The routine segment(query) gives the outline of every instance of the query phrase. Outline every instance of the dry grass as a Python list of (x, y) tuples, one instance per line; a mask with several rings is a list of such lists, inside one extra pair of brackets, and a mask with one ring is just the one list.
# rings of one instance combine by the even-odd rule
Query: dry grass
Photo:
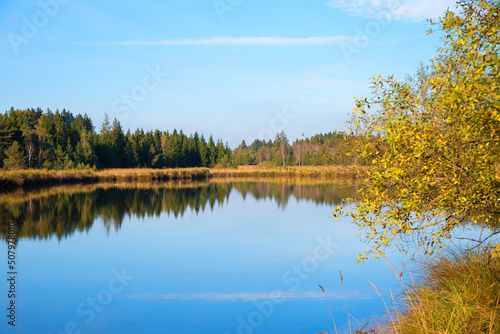
[(96, 172), (99, 180), (108, 181), (124, 180), (131, 181), (139, 181), (143, 180), (147, 181), (154, 180), (166, 180), (189, 179), (194, 179), (207, 178), (209, 175), (209, 170), (206, 168), (187, 168), (165, 169), (143, 169), (136, 168), (134, 169), (109, 169), (98, 171)]
[(6, 188), (13, 187), (53, 184), (72, 183), (108, 182), (113, 181), (145, 181), (187, 179), (207, 178), (209, 175), (209, 170), (205, 168), (186, 168), (182, 169), (110, 169), (97, 171), (92, 169), (54, 170), (36, 169), (32, 169), (8, 171), (0, 171), (0, 187)]
[(342, 166), (291, 166), (277, 167), (255, 166), (239, 166), (235, 169), (229, 168), (214, 168), (210, 169), (210, 174), (215, 177), (225, 177), (260, 176), (268, 177), (281, 176), (306, 177), (326, 177), (349, 178), (356, 178), (365, 174), (365, 168), (358, 166)]
[(127, 181), (162, 181), (184, 179), (202, 179), (210, 177), (220, 178), (233, 177), (312, 177), (335, 178), (355, 178), (364, 174), (364, 169), (351, 166), (304, 166), (284, 167), (240, 166), (236, 168), (189, 168), (167, 169), (141, 169), (143, 168), (94, 170), (90, 168), (84, 169), (60, 170), (33, 169), (17, 170), (12, 171), (0, 170), (0, 188), (12, 188), (28, 186), (60, 184)]
[[(396, 268), (385, 259), (401, 283), (402, 291), (398, 297), (394, 297), (391, 290), (392, 307), (388, 306), (381, 293), (370, 281), (375, 291), (382, 300), (385, 306), (386, 314), (383, 318), (371, 322), (371, 329), (364, 330), (368, 323), (360, 329), (355, 329), (354, 333), (359, 334), (481, 334), (485, 333), (489, 334), (500, 333), (500, 258), (492, 256), (492, 247), (482, 246), (472, 250), (462, 250), (448, 251), (438, 256), (433, 260), (429, 260), (421, 264), (419, 277), (410, 284), (405, 284)], [(334, 326), (336, 322), (332, 319)]]
[(469, 333), (473, 334), (486, 333), (491, 334), (500, 332), (500, 258), (491, 258), (491, 248), (483, 247), (470, 251), (451, 251), (441, 255), (435, 260), (424, 263), (421, 276), (417, 281), (407, 285), (403, 284), (403, 291), (400, 296), (395, 302), (401, 305), (393, 309), (387, 309), (388, 318), (377, 326), (377, 333), (417, 334), (456, 334)]

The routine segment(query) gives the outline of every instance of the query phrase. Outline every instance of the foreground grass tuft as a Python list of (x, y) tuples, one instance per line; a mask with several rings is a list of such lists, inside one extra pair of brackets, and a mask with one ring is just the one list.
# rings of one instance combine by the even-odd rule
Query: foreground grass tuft
[(450, 334), (467, 333), (500, 333), (500, 258), (491, 258), (491, 248), (482, 247), (471, 251), (454, 251), (441, 255), (434, 261), (425, 263), (422, 275), (417, 282), (410, 286), (406, 286), (401, 298), (403, 306), (392, 314), (393, 320), (379, 328), (379, 333), (399, 333), (403, 334), (424, 333), (446, 333)]

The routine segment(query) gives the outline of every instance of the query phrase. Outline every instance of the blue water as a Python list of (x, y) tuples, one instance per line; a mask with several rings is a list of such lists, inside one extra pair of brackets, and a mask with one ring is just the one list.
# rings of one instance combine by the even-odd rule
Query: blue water
[[(2, 314), (0, 328), (1, 333), (221, 333), (300, 333), (335, 332), (330, 313), (330, 306), (339, 333), (348, 333), (346, 302), (350, 313), (352, 329), (361, 327), (372, 316), (376, 317), (384, 312), (384, 304), (370, 282), (376, 286), (390, 305), (390, 289), (397, 290), (400, 283), (384, 261), (371, 260), (364, 264), (356, 264), (356, 255), (367, 247), (356, 236), (359, 230), (347, 219), (330, 219), (333, 203), (318, 203), (291, 195), (284, 205), (269, 197), (252, 196), (233, 189), (211, 209), (207, 207), (197, 213), (188, 206), (181, 215), (163, 211), (148, 215), (125, 214), (118, 229), (103, 218), (103, 214), (96, 216), (87, 230), (73, 232), (60, 238), (20, 238), (17, 246), (16, 329), (7, 324), (7, 282), (3, 279), (0, 288)], [(3, 239), (0, 243), (2, 275), (7, 275), (7, 244)], [(335, 191), (336, 184), (327, 184), (322, 191)], [(395, 254), (389, 257), (397, 266), (400, 256)], [(340, 282), (339, 270), (343, 272), (344, 286)], [(322, 284), (326, 294), (317, 285)]]

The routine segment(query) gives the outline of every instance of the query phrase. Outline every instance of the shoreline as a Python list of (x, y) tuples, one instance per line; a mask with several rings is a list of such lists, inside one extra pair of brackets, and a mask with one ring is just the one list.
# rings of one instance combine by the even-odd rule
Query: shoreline
[(139, 182), (185, 180), (200, 180), (212, 178), (266, 177), (303, 177), (316, 178), (320, 177), (354, 179), (360, 178), (365, 172), (366, 168), (358, 166), (286, 166), (282, 167), (244, 166), (238, 166), (238, 168), (187, 168), (165, 169), (140, 168), (122, 169), (107, 169), (103, 170), (85, 169), (59, 170), (29, 169), (8, 171), (0, 170), (0, 189), (4, 190), (21, 188), (67, 184), (85, 184), (105, 182)]

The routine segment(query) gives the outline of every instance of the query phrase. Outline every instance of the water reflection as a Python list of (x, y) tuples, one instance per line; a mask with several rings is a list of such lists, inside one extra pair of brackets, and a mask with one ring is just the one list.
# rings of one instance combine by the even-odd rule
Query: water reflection
[(197, 214), (208, 209), (213, 211), (216, 206), (222, 206), (227, 202), (232, 191), (237, 191), (245, 200), (249, 195), (256, 200), (270, 200), (283, 210), (291, 199), (309, 201), (319, 205), (341, 205), (343, 199), (355, 197), (359, 186), (336, 181), (282, 179), (278, 178), (266, 179), (246, 179), (225, 179), (207, 182), (136, 183), (120, 183), (53, 187), (28, 191), (19, 191), (0, 195), (0, 237), (7, 240), (7, 222), (12, 221), (17, 223), (17, 238), (47, 239), (55, 236), (60, 240), (72, 235), (76, 231), (84, 232), (90, 230), (95, 220), (100, 217), (108, 230), (119, 230), (125, 216), (141, 218), (150, 217), (158, 217), (163, 213), (171, 214), (175, 217), (182, 216), (187, 212)]

